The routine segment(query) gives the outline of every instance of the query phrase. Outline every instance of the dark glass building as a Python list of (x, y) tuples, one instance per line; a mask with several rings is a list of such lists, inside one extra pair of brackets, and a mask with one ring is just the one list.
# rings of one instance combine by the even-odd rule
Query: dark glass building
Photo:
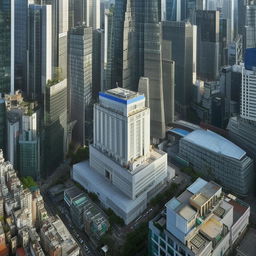
[(189, 23), (183, 22), (167, 21), (162, 22), (163, 39), (169, 43), (171, 48), (172, 54), (172, 60), (175, 61), (175, 95), (176, 111), (186, 116), (187, 109), (191, 102), (192, 98), (192, 93), (193, 77), (194, 67), (196, 64), (193, 59), (193, 45), (196, 40), (195, 27)]
[(10, 92), (11, 82), (11, 5), (12, 1), (8, 0), (1, 0), (0, 3), (0, 57), (0, 93), (8, 93)]
[(219, 11), (209, 11), (197, 10), (196, 13), (197, 37), (197, 74), (199, 79), (207, 81), (212, 81), (218, 79), (219, 69), (219, 32), (220, 30)]
[(43, 176), (49, 176), (59, 165), (64, 159), (64, 155), (67, 151), (67, 80), (65, 79), (56, 83), (54, 81), (49, 81), (46, 87), (45, 102), (44, 119), (43, 130), (41, 133), (41, 141), (42, 151), (41, 155), (42, 159), (41, 163), (42, 163)]
[(0, 98), (0, 148), (4, 150), (5, 153), (6, 139), (6, 111), (5, 102), (4, 100)]
[(76, 122), (73, 131), (73, 141), (79, 144), (84, 145), (88, 143), (92, 137), (92, 69), (92, 28), (83, 26), (79, 26), (72, 29), (69, 34), (69, 80), (71, 92), (71, 120)]

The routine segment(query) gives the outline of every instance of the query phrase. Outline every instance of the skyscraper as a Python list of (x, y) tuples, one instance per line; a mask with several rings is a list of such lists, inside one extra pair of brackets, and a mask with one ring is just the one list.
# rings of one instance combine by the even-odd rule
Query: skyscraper
[(92, 28), (84, 26), (79, 26), (72, 29), (69, 34), (69, 80), (71, 91), (71, 120), (76, 122), (73, 131), (73, 141), (79, 144), (84, 145), (88, 143), (92, 137), (92, 78)]
[(68, 40), (67, 35), (69, 23), (68, 24), (69, 12), (69, 0), (61, 0), (63, 1), (58, 1), (58, 50), (57, 54), (58, 62), (57, 67), (61, 68), (62, 76), (63, 78), (67, 78), (67, 64), (68, 46), (67, 42)]
[(219, 33), (220, 29), (219, 18), (219, 11), (207, 11), (197, 10), (196, 13), (197, 37), (197, 73), (198, 77), (202, 80), (206, 80), (211, 81), (217, 79), (219, 71)]
[(0, 3), (0, 36), (1, 34), (0, 41), (0, 92), (3, 93), (10, 93), (10, 92), (14, 93), (14, 61), (15, 63), (14, 56), (14, 37), (15, 33), (14, 28), (15, 11), (14, 0), (2, 0)]
[(175, 91), (176, 111), (177, 111), (185, 116), (188, 108), (191, 102), (192, 94), (193, 73), (196, 73), (196, 52), (194, 52), (196, 45), (196, 41), (197, 37), (196, 32), (196, 26), (192, 25), (188, 22), (177, 22), (165, 21), (162, 23), (163, 31), (163, 40), (167, 41), (171, 48), (172, 60), (175, 61)]
[(149, 105), (152, 111), (151, 114), (151, 136), (154, 138), (163, 138), (165, 135), (165, 126), (166, 124), (165, 119), (164, 96), (164, 86), (168, 86), (163, 84), (163, 63), (161, 39), (162, 38), (161, 19), (161, 14), (158, 1), (150, 0), (145, 6), (144, 40), (144, 76), (149, 78)]
[(245, 67), (242, 68), (242, 79), (241, 100), (241, 117), (247, 119), (247, 120), (256, 121), (256, 103), (255, 99), (256, 93), (255, 95), (256, 79), (256, 71), (255, 73), (256, 62), (255, 57), (256, 59), (256, 50), (255, 48), (253, 49), (247, 49), (245, 55)]
[(184, 20), (188, 17), (187, 13), (188, 9), (187, 10), (188, 0), (164, 0), (164, 4), (163, 8), (165, 9), (164, 20), (173, 21), (180, 21)]
[(151, 120), (151, 136), (156, 139), (164, 137), (165, 133), (165, 126), (166, 122), (165, 117), (164, 88), (170, 85), (170, 79), (163, 79), (163, 64), (167, 64), (163, 60), (162, 41), (161, 18), (161, 1), (145, 0), (141, 1), (127, 0), (129, 1), (120, 0), (116, 1), (114, 19), (114, 41), (113, 46), (114, 52), (114, 63), (112, 71), (112, 87), (118, 86), (130, 89), (137, 90), (140, 77), (149, 77), (149, 104), (152, 111)]
[(7, 123), (6, 127), (7, 133), (7, 156), (8, 162), (9, 160), (16, 169), (18, 165), (18, 141), (20, 129), (20, 119), (22, 114), (21, 111), (17, 110), (12, 110), (7, 112)]
[(27, 109), (22, 118), (22, 131), (19, 137), (18, 148), (18, 164), (19, 174), (22, 176), (31, 176), (36, 180), (40, 180), (40, 143), (38, 133), (38, 113), (36, 107), (32, 103), (28, 103)]
[(41, 133), (41, 164), (42, 176), (46, 176), (50, 175), (59, 164), (63, 161), (65, 153), (67, 152), (67, 79), (62, 79), (56, 74), (56, 78), (48, 81), (45, 89), (44, 112), (44, 118), (42, 126), (43, 130)]
[(15, 89), (21, 89), (25, 92), (26, 91), (27, 79), (27, 75), (29, 74), (28, 69), (28, 58), (27, 53), (28, 55), (28, 51), (29, 21), (28, 17), (29, 15), (29, 5), (35, 3), (35, 0), (21, 0), (19, 1), (15, 1)]
[(240, 66), (242, 71), (241, 86), (240, 116), (232, 117), (230, 118), (227, 129), (228, 129), (230, 137), (239, 145), (247, 151), (250, 156), (256, 159), (256, 138), (255, 134), (256, 128), (256, 118), (255, 95), (255, 85), (256, 74), (255, 70), (256, 64), (256, 48), (246, 49), (245, 56), (244, 55), (245, 64)]
[(255, 48), (256, 46), (256, 1), (249, 1), (246, 6), (245, 13), (245, 19), (244, 38), (244, 49), (249, 48)]
[(99, 29), (100, 27), (100, 0), (86, 0), (86, 25), (93, 28), (94, 29)]
[(6, 149), (6, 144), (5, 146), (6, 140), (6, 114), (5, 103), (4, 99), (0, 98), (0, 148), (4, 150)]
[(114, 66), (113, 59), (113, 51), (114, 53), (113, 43), (114, 40), (113, 35), (114, 27), (113, 22), (114, 8), (112, 5), (111, 8), (106, 10), (105, 13), (105, 20), (104, 25), (105, 23), (104, 33), (105, 37), (104, 42), (105, 47), (104, 52), (104, 86), (103, 91), (108, 90), (106, 89), (111, 89), (113, 84), (112, 80), (113, 72), (113, 64)]
[(136, 63), (137, 59), (136, 58), (136, 37), (135, 24), (132, 11), (131, 2), (132, 1), (128, 0), (127, 3), (125, 13), (124, 23), (123, 30), (123, 49), (122, 58), (123, 56), (122, 63), (123, 67), (122, 72), (122, 87), (125, 88), (132, 90), (137, 90), (138, 86), (138, 78), (137, 67), (138, 63)]
[(98, 96), (99, 92), (103, 90), (104, 76), (104, 49), (105, 51), (104, 44), (104, 30), (102, 29), (96, 29), (94, 30), (93, 31), (92, 52), (92, 96), (94, 101), (97, 101)]
[(34, 5), (29, 5), (29, 24), (28, 55), (29, 55), (28, 59), (29, 63), (28, 68), (28, 79), (27, 86), (25, 92), (26, 96), (30, 99), (35, 100), (39, 100), (44, 92), (47, 81), (52, 78), (52, 21), (52, 5), (36, 5), (32, 4)]
[(150, 109), (145, 106), (145, 99), (144, 95), (121, 88), (115, 88), (105, 92), (101, 92), (99, 98), (99, 103), (94, 104), (94, 135), (93, 144), (90, 145), (90, 167), (86, 161), (73, 166), (72, 178), (90, 191), (97, 193), (101, 202), (105, 207), (110, 208), (128, 224), (138, 216), (146, 208), (147, 202), (163, 188), (163, 184), (167, 176), (167, 156), (164, 152), (151, 148), (150, 143)]

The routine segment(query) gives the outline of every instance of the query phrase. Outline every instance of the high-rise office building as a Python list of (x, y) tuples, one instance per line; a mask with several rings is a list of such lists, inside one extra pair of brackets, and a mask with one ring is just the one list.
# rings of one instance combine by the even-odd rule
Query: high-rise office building
[(14, 95), (5, 95), (4, 101), (3, 101), (7, 118), (6, 123), (6, 132), (3, 136), (3, 139), (6, 139), (6, 144), (7, 159), (18, 169), (21, 176), (31, 176), (35, 178), (35, 179), (39, 179), (40, 175), (39, 170), (39, 155), (40, 155), (38, 129), (38, 112), (39, 107), (37, 102), (28, 102), (24, 100), (20, 91), (16, 91)]
[(217, 79), (219, 72), (219, 34), (220, 30), (219, 17), (219, 11), (207, 11), (197, 10), (196, 13), (197, 37), (197, 73), (198, 77), (202, 80), (206, 80), (211, 81)]
[[(114, 52), (113, 81), (113, 88), (117, 83), (118, 86), (137, 90), (140, 77), (143, 76), (149, 78), (149, 103), (152, 111), (151, 120), (151, 136), (154, 138), (160, 138), (164, 137), (165, 131), (165, 116), (163, 91), (165, 86), (170, 86), (170, 84), (163, 84), (163, 65), (162, 58), (161, 35), (161, 1), (136, 1), (132, 0), (126, 1), (121, 0), (116, 2), (114, 18), (114, 42), (113, 46)], [(168, 82), (166, 78), (165, 82)]]
[(255, 95), (256, 81), (256, 73), (255, 69), (256, 65), (256, 49), (254, 48), (252, 49), (247, 49), (245, 55), (245, 67), (242, 68), (242, 78), (241, 99), (241, 104), (240, 113), (241, 117), (247, 119), (247, 120), (256, 121), (256, 103), (255, 99), (256, 93)]
[(41, 154), (42, 176), (46, 176), (50, 175), (59, 164), (63, 161), (65, 153), (67, 152), (67, 79), (61, 80), (57, 78), (48, 81), (45, 91), (44, 108), (44, 112), (43, 129), (44, 129), (41, 133)]
[(101, 27), (101, 5), (100, 0), (69, 0), (69, 28), (85, 24), (86, 25), (93, 28), (94, 29), (100, 29)]
[(28, 15), (29, 22), (28, 55), (28, 79), (27, 86), (25, 92), (26, 96), (30, 99), (35, 100), (40, 100), (44, 92), (47, 81), (52, 78), (52, 13), (52, 5), (34, 5), (29, 5), (29, 17)]
[(69, 34), (69, 80), (71, 91), (71, 120), (76, 121), (73, 131), (73, 140), (77, 143), (84, 145), (88, 143), (92, 137), (92, 69), (92, 36), (92, 28), (84, 26), (79, 26), (72, 29)]
[(244, 65), (239, 65), (241, 75), (240, 106), (240, 116), (231, 117), (228, 124), (227, 129), (228, 129), (230, 138), (236, 143), (247, 151), (248, 154), (256, 160), (256, 146), (256, 138), (255, 134), (256, 128), (256, 119), (255, 96), (255, 82), (256, 74), (255, 70), (256, 64), (256, 48), (251, 49), (246, 49), (245, 55), (244, 57), (245, 61)]
[(172, 60), (175, 61), (175, 93), (176, 111), (186, 116), (187, 110), (191, 102), (192, 96), (192, 92), (193, 78), (195, 77), (196, 69), (196, 51), (195, 53), (197, 35), (196, 34), (196, 26), (192, 25), (188, 22), (179, 22), (163, 21), (162, 24), (163, 36), (162, 34), (163, 40), (167, 41), (171, 48)]
[(138, 216), (146, 207), (148, 201), (163, 188), (163, 183), (167, 176), (167, 156), (164, 152), (154, 149), (150, 145), (150, 109), (145, 106), (145, 99), (144, 95), (121, 88), (115, 88), (99, 94), (99, 103), (94, 105), (94, 142), (90, 146), (90, 167), (87, 161), (73, 166), (72, 178), (90, 191), (97, 193), (102, 203), (106, 208), (110, 208), (128, 224)]
[(84, 21), (85, 23), (85, 15), (84, 0), (78, 0), (80, 1), (74, 0), (69, 0), (69, 29), (70, 29), (76, 26), (83, 24)]
[(86, 0), (86, 25), (93, 28), (94, 29), (100, 29), (100, 0)]
[(93, 30), (92, 53), (92, 96), (94, 101), (97, 101), (99, 92), (103, 90), (104, 76), (104, 49), (105, 51), (104, 44), (104, 37), (105, 39), (104, 30), (102, 29), (95, 29), (97, 30)]
[(58, 53), (58, 63), (57, 68), (58, 66), (61, 70), (62, 75), (62, 79), (67, 78), (67, 65), (68, 51), (68, 47), (67, 40), (68, 42), (67, 34), (69, 26), (69, 19), (68, 21), (69, 15), (69, 0), (61, 0), (63, 1), (58, 1), (58, 50), (57, 55)]
[(25, 93), (26, 89), (27, 82), (28, 68), (28, 60), (27, 62), (28, 54), (28, 42), (29, 30), (28, 32), (29, 25), (29, 21), (28, 17), (29, 13), (29, 5), (35, 3), (35, 0), (22, 0), (18, 1), (15, 1), (15, 90), (20, 89), (24, 91)]
[(114, 52), (113, 43), (114, 39), (113, 36), (113, 32), (114, 28), (113, 21), (114, 8), (112, 5), (111, 8), (106, 10), (105, 13), (105, 20), (104, 25), (105, 23), (104, 32), (105, 37), (104, 42), (104, 48), (105, 46), (104, 53), (104, 86), (103, 91), (108, 90), (106, 89), (111, 89), (113, 84), (112, 80), (113, 72), (113, 50)]
[(7, 112), (7, 123), (6, 127), (7, 131), (7, 158), (14, 167), (17, 168), (18, 164), (18, 141), (20, 130), (20, 119), (22, 114), (21, 111), (17, 110), (12, 110)]
[(15, 1), (13, 0), (2, 0), (0, 3), (0, 35), (1, 33), (0, 42), (0, 93), (14, 93), (14, 65), (15, 61), (14, 56), (14, 39), (15, 33), (14, 29), (15, 11), (15, 5), (14, 7)]
[(165, 137), (165, 125), (166, 127), (165, 113), (168, 109), (165, 110), (164, 97), (164, 87), (169, 86), (171, 81), (163, 80), (163, 55), (161, 41), (162, 43), (162, 30), (160, 21), (161, 21), (161, 12), (159, 5), (160, 3), (156, 1), (150, 0), (149, 3), (145, 3), (145, 7), (144, 12), (145, 12), (144, 29), (144, 47), (143, 51), (144, 61), (143, 60), (144, 68), (144, 76), (149, 78), (149, 104), (151, 111), (151, 136), (156, 139)]
[(225, 112), (224, 116), (223, 116), (225, 120), (229, 120), (230, 116), (235, 116), (239, 114), (240, 103), (241, 97), (241, 86), (242, 70), (242, 66), (238, 65), (235, 65), (231, 66), (223, 67), (220, 73), (220, 83), (221, 95), (225, 100)]
[(237, 15), (237, 24), (238, 30), (237, 28), (238, 34), (245, 36), (244, 35), (245, 22), (246, 8), (246, 1), (237, 1), (237, 10), (238, 8)]
[(164, 15), (163, 19), (165, 20), (172, 21), (180, 21), (184, 20), (188, 17), (187, 14), (188, 8), (187, 10), (188, 0), (164, 0), (162, 9), (163, 8)]
[(19, 174), (22, 176), (31, 176), (36, 180), (40, 180), (40, 148), (38, 132), (38, 113), (36, 107), (32, 104), (28, 103), (27, 108), (22, 117), (22, 131), (19, 137), (18, 148), (18, 164)]
[(137, 82), (138, 80), (136, 68), (137, 68), (136, 57), (136, 42), (135, 25), (134, 18), (132, 12), (132, 10), (131, 1), (129, 0), (127, 2), (125, 13), (123, 29), (123, 42), (122, 63), (123, 67), (122, 72), (122, 87), (128, 89), (133, 90), (137, 90), (138, 86)]
[(117, 86), (122, 87), (129, 89), (137, 90), (139, 78), (144, 72), (144, 59), (143, 55), (144, 43), (143, 37), (144, 38), (143, 32), (144, 14), (141, 13), (141, 17), (137, 19), (137, 21), (135, 24), (135, 20), (139, 12), (145, 11), (144, 8), (144, 0), (140, 3), (133, 0), (124, 1), (120, 0), (115, 3), (115, 7), (113, 25), (113, 54), (112, 77), (112, 88)]
[(244, 38), (244, 49), (249, 48), (255, 48), (256, 46), (256, 1), (248, 1), (246, 5), (245, 12), (245, 19)]
[(6, 133), (6, 113), (5, 102), (3, 98), (0, 98), (0, 148), (4, 150), (5, 150), (6, 136), (5, 137)]

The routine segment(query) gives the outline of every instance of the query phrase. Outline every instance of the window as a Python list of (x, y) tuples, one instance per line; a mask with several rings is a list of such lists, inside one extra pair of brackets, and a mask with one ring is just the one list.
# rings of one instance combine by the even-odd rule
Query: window
[(164, 249), (166, 247), (165, 243), (166, 242), (161, 239), (160, 240), (160, 244)]
[(153, 252), (156, 252), (157, 254), (158, 250), (158, 245), (154, 242), (152, 242), (152, 246)]
[(160, 256), (166, 256), (165, 250), (164, 252), (161, 248), (160, 251)]
[(111, 175), (109, 171), (107, 170), (105, 170), (105, 177), (109, 180), (111, 180)]
[(186, 253), (184, 249), (180, 247), (179, 250), (180, 254), (184, 256), (186, 255)]
[(155, 233), (153, 236), (153, 240), (157, 242), (158, 244), (158, 237)]
[(174, 244), (173, 240), (169, 237), (168, 238), (168, 244), (172, 246), (174, 249)]
[(167, 248), (168, 253), (172, 256), (174, 256), (174, 252), (172, 248), (168, 247), (168, 250)]

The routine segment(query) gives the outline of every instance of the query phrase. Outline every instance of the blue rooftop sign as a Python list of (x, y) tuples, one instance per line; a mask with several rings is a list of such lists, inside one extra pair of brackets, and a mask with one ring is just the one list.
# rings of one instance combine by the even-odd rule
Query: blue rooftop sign
[(127, 100), (113, 95), (108, 94), (101, 92), (99, 92), (99, 96), (102, 97), (118, 102), (126, 105), (142, 100), (145, 98), (144, 95), (139, 95), (139, 96), (128, 99)]

